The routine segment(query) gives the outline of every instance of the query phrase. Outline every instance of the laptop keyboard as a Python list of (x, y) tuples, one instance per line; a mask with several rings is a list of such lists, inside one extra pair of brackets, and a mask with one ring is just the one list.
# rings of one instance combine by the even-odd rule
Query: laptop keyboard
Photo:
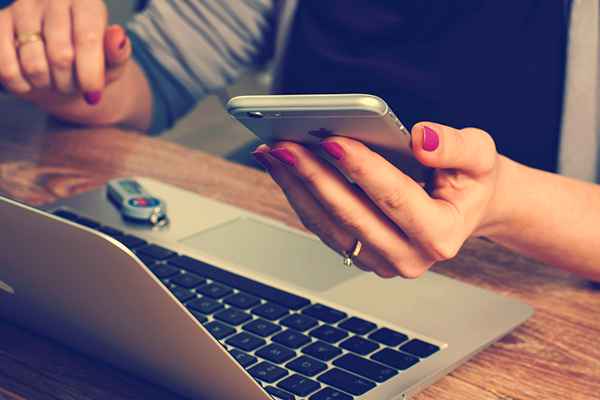
[(312, 302), (307, 298), (275, 288), (170, 250), (66, 210), (57, 210), (55, 215), (107, 234), (131, 249), (138, 257), (190, 311), (198, 320), (265, 389), (274, 399), (349, 400), (362, 395), (439, 351), (439, 346), (354, 316), (322, 304)]

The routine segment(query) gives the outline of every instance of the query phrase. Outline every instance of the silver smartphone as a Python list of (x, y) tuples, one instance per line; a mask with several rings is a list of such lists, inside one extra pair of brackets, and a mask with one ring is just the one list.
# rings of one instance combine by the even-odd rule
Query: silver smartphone
[(324, 139), (330, 136), (343, 136), (358, 140), (380, 154), (393, 164), (418, 182), (424, 182), (429, 175), (429, 169), (419, 164), (412, 154), (410, 147), (411, 134), (395, 115), (383, 99), (376, 96), (364, 94), (320, 94), (318, 95), (278, 95), (240, 96), (232, 98), (227, 105), (228, 113), (268, 145), (283, 140), (301, 143), (314, 148)]

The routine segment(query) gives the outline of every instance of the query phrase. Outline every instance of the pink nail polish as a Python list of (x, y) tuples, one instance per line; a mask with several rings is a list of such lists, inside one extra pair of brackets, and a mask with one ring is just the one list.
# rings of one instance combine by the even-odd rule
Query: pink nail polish
[(296, 165), (297, 161), (295, 157), (289, 150), (282, 148), (277, 148), (279, 149), (274, 149), (270, 151), (270, 154), (274, 157), (286, 164), (293, 167)]
[(332, 157), (337, 160), (342, 160), (345, 154), (345, 152), (341, 145), (335, 142), (331, 141), (324, 141), (326, 142), (321, 142), (321, 145), (326, 152)]
[(255, 158), (258, 163), (266, 170), (268, 171), (271, 169), (271, 165), (268, 159), (264, 153), (260, 152), (253, 152), (252, 154)]
[(432, 129), (427, 126), (424, 126), (423, 133), (423, 141), (422, 146), (425, 151), (432, 152), (438, 148), (439, 144), (439, 137), (437, 133)]
[(93, 92), (88, 92), (84, 94), (84, 98), (87, 104), (92, 105), (90, 106), (97, 105), (101, 100), (102, 96), (102, 92), (100, 91), (97, 91)]
[(128, 39), (127, 38), (126, 36), (119, 45), (119, 47), (118, 45), (119, 50), (123, 50), (126, 47)]

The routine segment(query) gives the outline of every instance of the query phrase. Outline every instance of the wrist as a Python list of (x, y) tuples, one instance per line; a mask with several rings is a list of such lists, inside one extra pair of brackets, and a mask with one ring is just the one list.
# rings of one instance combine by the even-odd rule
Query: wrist
[(485, 215), (479, 227), (474, 234), (477, 236), (484, 236), (494, 241), (498, 238), (513, 230), (517, 220), (516, 215), (519, 213), (517, 207), (519, 203), (518, 195), (522, 186), (520, 182), (524, 171), (525, 167), (502, 155), (498, 155), (495, 185), (492, 196)]

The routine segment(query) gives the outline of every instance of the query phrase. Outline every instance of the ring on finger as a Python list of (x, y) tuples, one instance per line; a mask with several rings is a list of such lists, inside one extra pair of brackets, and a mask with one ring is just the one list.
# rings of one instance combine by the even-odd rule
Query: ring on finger
[(43, 42), (44, 40), (42, 34), (39, 32), (32, 32), (30, 33), (20, 33), (16, 35), (15, 40), (15, 45), (17, 49), (18, 49), (24, 46), (32, 43)]
[(356, 240), (352, 250), (349, 252), (344, 252), (343, 255), (344, 256), (343, 263), (345, 267), (350, 268), (354, 265), (353, 260), (356, 257), (358, 257), (362, 249), (362, 243), (360, 240)]

